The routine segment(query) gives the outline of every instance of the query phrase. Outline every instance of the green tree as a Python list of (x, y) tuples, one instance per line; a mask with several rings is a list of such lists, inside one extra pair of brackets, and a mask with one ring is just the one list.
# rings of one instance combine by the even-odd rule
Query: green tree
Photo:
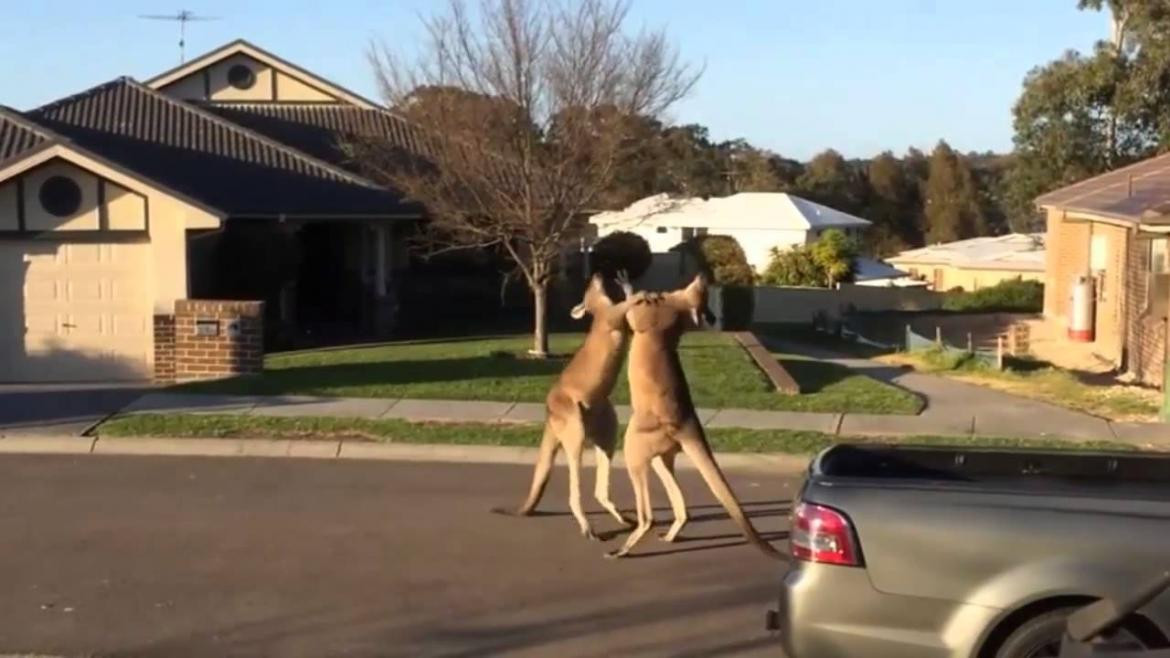
[(973, 175), (967, 165), (945, 141), (940, 141), (930, 156), (929, 173), (924, 190), (925, 238), (927, 243), (948, 242), (987, 234), (986, 223)]
[(859, 245), (839, 229), (828, 229), (813, 244), (797, 245), (786, 249), (772, 248), (769, 262), (760, 278), (762, 283), (769, 285), (819, 287), (834, 287), (837, 283), (848, 281), (853, 275)]
[(866, 246), (871, 254), (884, 255), (895, 253), (921, 242), (921, 233), (919, 225), (920, 205), (917, 182), (908, 178), (904, 163), (887, 150), (869, 162), (866, 173), (871, 192), (864, 217), (874, 223), (865, 233)]
[(842, 231), (838, 229), (828, 229), (811, 246), (811, 255), (823, 275), (823, 282), (826, 287), (833, 288), (837, 283), (849, 280), (852, 276), (858, 251), (857, 244)]
[(1079, 0), (1078, 8), (1110, 12), (1112, 28), (1108, 40), (1099, 42), (1090, 53), (1070, 51), (1057, 60), (1032, 70), (1025, 79), (1023, 90), (1013, 110), (1016, 159), (1004, 193), (1009, 207), (1008, 220), (1016, 231), (1037, 227), (1039, 219), (1033, 204), (1036, 195), (1153, 154), (1170, 134), (1170, 4), (1163, 0)]
[(857, 213), (862, 211), (866, 194), (864, 177), (835, 150), (829, 149), (815, 156), (806, 166), (803, 172), (797, 180), (795, 192), (801, 196), (844, 212)]
[(798, 245), (793, 247), (782, 250), (776, 247), (771, 248), (769, 262), (760, 278), (762, 284), (774, 286), (789, 286), (818, 287), (823, 284), (824, 278), (820, 269), (813, 256), (810, 245)]

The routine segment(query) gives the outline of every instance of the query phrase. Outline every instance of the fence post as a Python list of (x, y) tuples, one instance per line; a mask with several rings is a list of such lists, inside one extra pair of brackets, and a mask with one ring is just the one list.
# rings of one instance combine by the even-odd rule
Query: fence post
[(943, 344), (941, 332), (941, 327), (936, 324), (935, 338), (935, 342), (937, 347), (941, 348)]
[(909, 352), (911, 349), (911, 334), (912, 332), (910, 323), (905, 325), (904, 346), (904, 351)]
[(1004, 340), (1002, 335), (997, 335), (997, 353), (996, 357), (997, 363), (997, 367), (999, 370), (1003, 370), (1004, 358)]
[(967, 354), (974, 354), (972, 333), (968, 331), (967, 336)]

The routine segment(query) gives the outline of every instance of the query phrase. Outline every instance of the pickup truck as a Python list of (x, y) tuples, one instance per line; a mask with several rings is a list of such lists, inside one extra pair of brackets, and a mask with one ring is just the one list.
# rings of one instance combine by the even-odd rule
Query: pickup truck
[[(1138, 590), (1170, 567), (1170, 456), (1133, 453), (1036, 452), (878, 445), (844, 444), (829, 448), (815, 458), (794, 504), (790, 543), (792, 564), (784, 579), (778, 610), (769, 613), (769, 626), (778, 631), (789, 658), (880, 657), (1036, 658), (1059, 655), (1067, 615), (1093, 601)], [(1118, 624), (1108, 639), (1148, 648), (1170, 646), (1170, 594), (1163, 593)]]

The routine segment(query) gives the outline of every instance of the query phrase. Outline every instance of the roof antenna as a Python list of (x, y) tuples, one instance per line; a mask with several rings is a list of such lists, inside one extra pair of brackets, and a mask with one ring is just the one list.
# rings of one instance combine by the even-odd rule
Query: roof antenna
[(193, 12), (184, 9), (178, 11), (174, 14), (141, 14), (138, 18), (150, 20), (161, 20), (178, 22), (180, 27), (180, 37), (179, 41), (180, 57), (180, 64), (185, 63), (185, 27), (188, 22), (219, 20), (219, 17), (197, 15)]

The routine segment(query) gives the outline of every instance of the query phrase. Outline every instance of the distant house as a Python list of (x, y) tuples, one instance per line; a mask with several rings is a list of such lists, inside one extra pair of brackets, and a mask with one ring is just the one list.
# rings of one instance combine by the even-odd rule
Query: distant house
[(1087, 275), (1094, 282), (1094, 352), (1147, 383), (1161, 386), (1167, 347), (1167, 314), (1170, 299), (1170, 154), (1154, 157), (1042, 195), (1035, 202), (1046, 212), (1050, 256), (1047, 262), (1044, 314), (1054, 322), (1066, 323), (1070, 312), (1069, 300), (1075, 279)]
[(854, 266), (853, 284), (874, 287), (927, 287), (928, 283), (904, 270), (899, 269), (881, 261), (869, 258), (856, 258)]
[(846, 234), (857, 236), (870, 225), (870, 221), (785, 193), (740, 193), (729, 196), (708, 199), (694, 198), (680, 199), (661, 194), (642, 199), (619, 211), (602, 212), (588, 220), (596, 228), (599, 238), (617, 231), (633, 232), (646, 239), (654, 253), (666, 253), (679, 244), (696, 236), (708, 234), (728, 235), (736, 239), (743, 249), (750, 265), (758, 272), (767, 267), (772, 247), (783, 249), (814, 242), (826, 230), (831, 228), (842, 229)]
[(955, 288), (972, 291), (991, 286), (1006, 280), (1017, 279), (1043, 281), (1045, 270), (1045, 234), (1009, 234), (1001, 236), (973, 238), (904, 251), (886, 259), (888, 263), (927, 283), (934, 291), (945, 291)]

